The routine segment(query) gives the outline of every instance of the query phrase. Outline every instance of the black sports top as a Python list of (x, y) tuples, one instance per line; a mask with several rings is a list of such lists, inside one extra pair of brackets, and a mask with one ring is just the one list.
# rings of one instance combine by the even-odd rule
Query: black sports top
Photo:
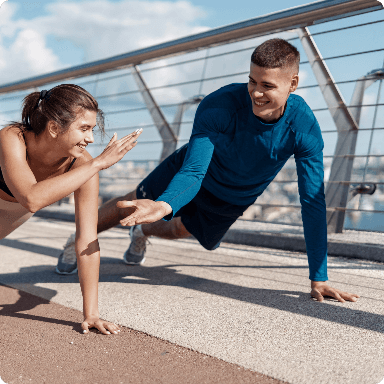
[[(13, 195), (6, 184), (2, 173), (1, 166), (0, 169), (0, 189), (9, 195), (9, 196), (14, 197)], [(70, 165), (66, 172), (68, 172), (69, 171), (76, 160), (76, 158), (74, 158), (70, 164)]]

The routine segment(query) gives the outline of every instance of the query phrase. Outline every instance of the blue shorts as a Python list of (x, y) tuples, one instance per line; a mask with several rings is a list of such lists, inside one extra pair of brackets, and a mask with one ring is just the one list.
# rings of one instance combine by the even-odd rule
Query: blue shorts
[[(205, 249), (210, 250), (216, 249), (220, 244), (223, 237), (232, 224), (242, 215), (249, 205), (244, 206), (233, 205), (218, 198), (202, 186), (196, 196), (186, 205), (173, 215), (180, 218), (186, 229), (194, 236)], [(187, 149), (187, 143), (168, 157), (151, 172), (138, 186), (136, 191), (138, 199), (148, 199), (155, 200), (163, 193), (174, 176), (182, 166)]]

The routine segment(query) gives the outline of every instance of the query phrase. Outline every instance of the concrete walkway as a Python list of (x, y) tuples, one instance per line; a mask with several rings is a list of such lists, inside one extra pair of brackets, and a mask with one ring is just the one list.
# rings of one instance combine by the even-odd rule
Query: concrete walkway
[[(122, 263), (122, 256), (129, 242), (126, 230), (116, 228), (100, 234), (100, 241), (102, 261), (100, 275), (100, 311), (103, 318), (172, 343), (289, 383), (376, 384), (384, 379), (384, 263), (335, 257), (329, 257), (329, 275), (331, 284), (337, 288), (360, 294), (359, 302), (342, 304), (329, 299), (320, 304), (310, 298), (306, 255), (298, 252), (225, 243), (213, 252), (206, 251), (193, 240), (169, 241), (152, 238), (147, 254), (147, 261), (144, 267), (128, 267)], [(63, 277), (53, 273), (60, 251), (68, 236), (74, 229), (74, 223), (49, 220), (35, 217), (0, 242), (1, 262), (0, 283), (78, 311), (83, 307), (77, 276)]]

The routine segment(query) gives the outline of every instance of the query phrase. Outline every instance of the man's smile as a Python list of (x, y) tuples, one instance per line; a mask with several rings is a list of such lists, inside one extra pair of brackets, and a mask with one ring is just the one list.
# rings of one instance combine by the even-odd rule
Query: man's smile
[(268, 101), (262, 101), (264, 102), (253, 100), (254, 101), (254, 105), (255, 104), (258, 106), (263, 106), (267, 104), (268, 103), (270, 102)]

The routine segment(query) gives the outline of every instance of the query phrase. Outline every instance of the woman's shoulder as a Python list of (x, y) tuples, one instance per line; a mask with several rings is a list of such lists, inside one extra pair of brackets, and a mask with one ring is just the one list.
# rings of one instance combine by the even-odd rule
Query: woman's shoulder
[(0, 129), (0, 136), (2, 137), (6, 137), (10, 136), (14, 137), (18, 137), (20, 140), (25, 141), (24, 136), (24, 132), (22, 128), (21, 128), (19, 124), (15, 123), (16, 124), (11, 124)]
[(12, 150), (16, 150), (18, 148), (26, 149), (26, 141), (23, 130), (17, 125), (8, 125), (0, 130), (0, 144), (3, 148), (6, 147), (12, 148)]

